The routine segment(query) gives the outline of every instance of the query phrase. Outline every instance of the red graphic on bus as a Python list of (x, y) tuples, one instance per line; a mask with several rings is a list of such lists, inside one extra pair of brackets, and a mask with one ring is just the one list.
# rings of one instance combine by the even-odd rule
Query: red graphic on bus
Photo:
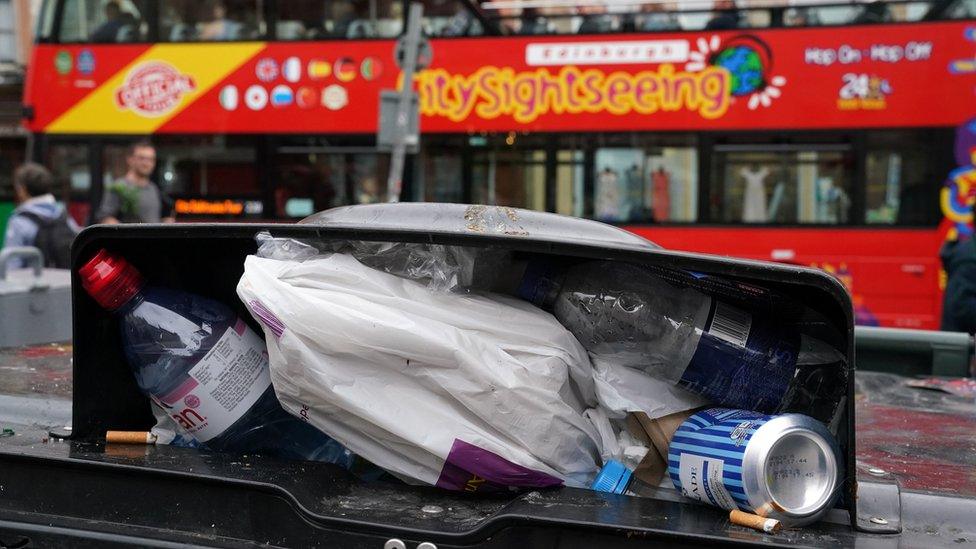
[(179, 73), (173, 66), (163, 62), (155, 61), (139, 65), (128, 74), (124, 83), (118, 89), (115, 96), (117, 105), (123, 109), (127, 109), (146, 117), (155, 117), (167, 114), (177, 106), (185, 94), (192, 91), (196, 88), (194, 80), (191, 76)]

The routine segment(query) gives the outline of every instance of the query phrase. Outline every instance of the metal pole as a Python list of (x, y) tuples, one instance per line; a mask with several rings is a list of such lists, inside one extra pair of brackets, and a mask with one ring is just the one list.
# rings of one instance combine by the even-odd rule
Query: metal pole
[(406, 140), (409, 129), (408, 125), (413, 93), (413, 82), (421, 36), (421, 22), (423, 11), (423, 4), (415, 2), (410, 5), (406, 32), (403, 65), (403, 82), (396, 117), (396, 122), (388, 180), (388, 201), (392, 203), (400, 202), (400, 197), (406, 152)]

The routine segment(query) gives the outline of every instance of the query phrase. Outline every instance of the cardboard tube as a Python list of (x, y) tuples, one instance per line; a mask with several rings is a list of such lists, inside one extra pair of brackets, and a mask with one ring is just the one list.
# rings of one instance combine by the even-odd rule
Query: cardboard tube
[(730, 513), (730, 521), (734, 524), (747, 527), (770, 534), (777, 534), (783, 526), (779, 520), (768, 518), (738, 510), (732, 510)]
[(106, 431), (106, 443), (131, 444), (155, 444), (157, 439), (156, 435), (150, 432), (138, 431)]

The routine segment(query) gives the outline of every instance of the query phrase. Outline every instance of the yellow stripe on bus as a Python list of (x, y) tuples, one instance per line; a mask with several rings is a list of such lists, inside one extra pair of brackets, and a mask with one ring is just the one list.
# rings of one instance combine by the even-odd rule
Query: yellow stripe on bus
[[(263, 49), (266, 44), (262, 42), (251, 43), (215, 44), (160, 44), (152, 47), (125, 67), (46, 127), (45, 131), (51, 133), (76, 134), (123, 133), (152, 133), (177, 115)], [(152, 61), (171, 66), (179, 75), (190, 77), (193, 89), (181, 91), (175, 105), (166, 107), (158, 114), (119, 104), (117, 96), (131, 75), (152, 64)]]

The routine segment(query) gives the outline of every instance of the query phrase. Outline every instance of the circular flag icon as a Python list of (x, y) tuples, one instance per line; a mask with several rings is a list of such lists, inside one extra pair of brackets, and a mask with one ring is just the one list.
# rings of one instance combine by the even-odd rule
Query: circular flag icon
[(345, 88), (338, 85), (334, 84), (324, 88), (322, 95), (322, 105), (331, 110), (339, 110), (345, 107), (348, 103), (348, 94)]
[(364, 79), (371, 81), (379, 77), (382, 71), (382, 65), (380, 61), (374, 57), (367, 57), (362, 62), (360, 66), (360, 72)]
[(271, 92), (271, 104), (275, 107), (284, 107), (292, 104), (294, 99), (292, 89), (285, 85), (278, 85), (273, 88)]
[(298, 89), (296, 93), (296, 102), (300, 108), (311, 108), (315, 106), (317, 102), (318, 96), (315, 89), (306, 86)]
[(258, 61), (255, 69), (256, 77), (263, 82), (269, 82), (274, 80), (278, 77), (279, 71), (277, 62), (270, 58), (263, 58)]
[(337, 79), (343, 82), (349, 82), (355, 78), (357, 69), (354, 60), (348, 57), (342, 57), (335, 62), (334, 73)]
[(315, 80), (320, 80), (329, 77), (332, 73), (332, 67), (329, 61), (322, 59), (314, 59), (308, 62), (307, 71), (309, 78)]
[(239, 101), (239, 95), (237, 87), (233, 85), (228, 85), (221, 89), (219, 96), (219, 103), (225, 110), (232, 111), (238, 107)]
[(244, 97), (244, 102), (249, 109), (257, 111), (262, 109), (267, 105), (268, 99), (268, 95), (267, 91), (263, 86), (257, 85), (251, 85), (246, 91)]
[(73, 60), (71, 53), (66, 50), (60, 50), (56, 55), (54, 61), (55, 67), (58, 73), (63, 75), (67, 74), (72, 70)]
[(294, 83), (300, 81), (302, 74), (302, 65), (300, 59), (297, 57), (289, 57), (284, 61), (282, 68), (282, 74), (285, 80)]
[(91, 75), (95, 69), (95, 57), (93, 52), (88, 49), (83, 49), (78, 55), (76, 62), (76, 67), (79, 73), (83, 75)]

